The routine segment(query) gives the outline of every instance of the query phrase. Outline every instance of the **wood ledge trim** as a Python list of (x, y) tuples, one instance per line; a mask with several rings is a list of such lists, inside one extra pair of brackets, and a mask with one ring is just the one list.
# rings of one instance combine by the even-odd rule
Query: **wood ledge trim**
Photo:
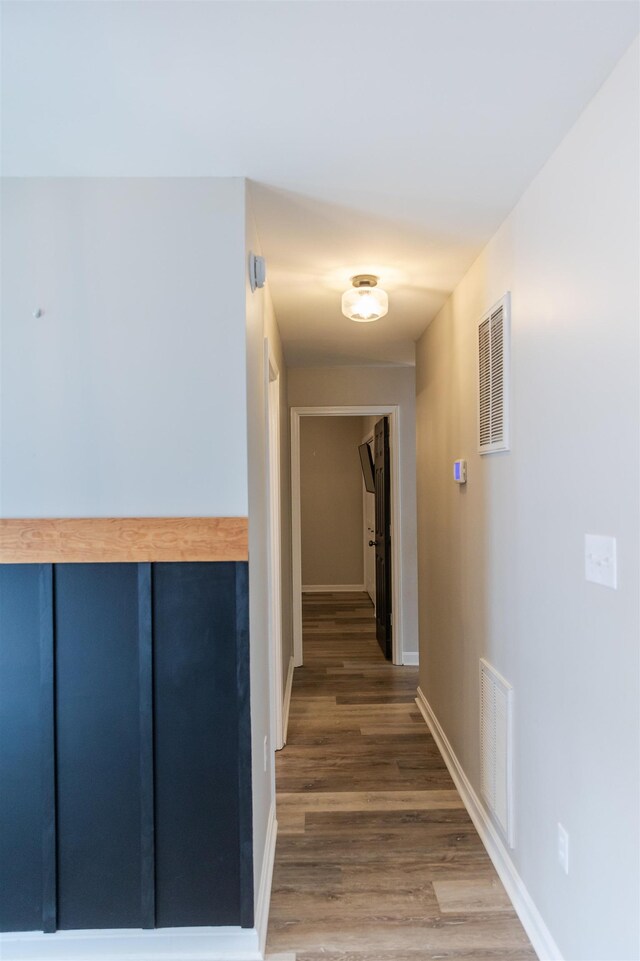
[(244, 517), (173, 517), (169, 518), (58, 518), (36, 519), (0, 519), (0, 563), (67, 563), (189, 561), (246, 561), (248, 557), (248, 519)]

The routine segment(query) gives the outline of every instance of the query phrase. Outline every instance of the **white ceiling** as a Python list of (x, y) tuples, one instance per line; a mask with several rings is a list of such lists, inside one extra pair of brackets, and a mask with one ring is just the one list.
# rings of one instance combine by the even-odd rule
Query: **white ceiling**
[[(108, 2), (5, 2), (3, 6), (3, 172), (8, 175), (246, 176), (251, 178), (257, 225), (268, 264), (270, 284), (289, 362), (300, 366), (330, 363), (413, 363), (413, 342), (600, 86), (638, 32), (638, 4), (613, 0), (389, 0), (294, 0), (290, 2), (112, 0)], [(379, 273), (390, 296), (389, 315), (374, 324), (353, 324), (340, 315), (340, 293), (358, 271)]]

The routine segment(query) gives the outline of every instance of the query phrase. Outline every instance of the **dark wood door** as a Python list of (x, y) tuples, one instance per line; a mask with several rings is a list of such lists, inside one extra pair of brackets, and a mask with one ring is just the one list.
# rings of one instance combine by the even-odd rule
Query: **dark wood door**
[(375, 500), (375, 547), (376, 569), (376, 635), (384, 656), (390, 661), (392, 657), (391, 554), (390, 468), (389, 431), (388, 417), (376, 422), (374, 436)]

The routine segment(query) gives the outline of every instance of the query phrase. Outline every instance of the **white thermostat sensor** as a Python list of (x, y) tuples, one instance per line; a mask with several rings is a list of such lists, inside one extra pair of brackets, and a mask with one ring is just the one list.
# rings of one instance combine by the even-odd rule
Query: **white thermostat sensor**
[(467, 465), (466, 460), (455, 460), (453, 467), (453, 474), (455, 482), (461, 484), (465, 484), (467, 480)]

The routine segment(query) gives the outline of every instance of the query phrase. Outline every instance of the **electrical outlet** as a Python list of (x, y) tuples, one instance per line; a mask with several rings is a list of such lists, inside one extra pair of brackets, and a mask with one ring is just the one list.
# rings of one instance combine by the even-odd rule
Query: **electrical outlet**
[(566, 875), (569, 873), (569, 836), (565, 828), (558, 821), (558, 862), (563, 869)]
[(263, 747), (264, 751), (264, 759), (263, 757), (264, 765), (264, 772), (267, 772), (268, 760), (268, 746), (267, 735), (264, 738), (264, 743)]

